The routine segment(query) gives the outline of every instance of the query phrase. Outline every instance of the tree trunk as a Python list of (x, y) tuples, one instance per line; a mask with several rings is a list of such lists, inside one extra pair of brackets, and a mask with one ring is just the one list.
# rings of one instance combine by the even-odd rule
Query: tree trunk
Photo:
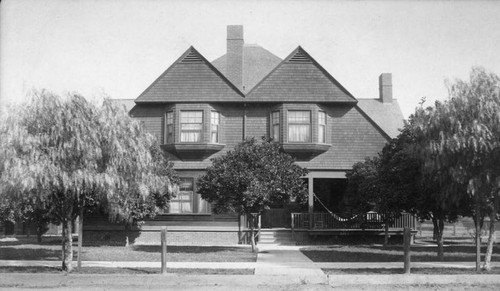
[(495, 206), (493, 210), (490, 214), (490, 220), (489, 233), (487, 247), (485, 259), (484, 268), (487, 272), (491, 270), (491, 259), (493, 248), (494, 241), (495, 235), (494, 237), (495, 229), (495, 225), (496, 213), (498, 213), (498, 211), (496, 207)]
[(439, 261), (443, 261), (444, 259), (444, 218), (443, 220), (442, 218), (437, 220), (437, 229), (435, 229), (437, 245), (438, 246), (437, 251), (437, 256)]
[(82, 258), (82, 254), (83, 234), (83, 216), (84, 208), (82, 207), (81, 206), (80, 213), (78, 220), (79, 221), (78, 230), (78, 251), (77, 262), (78, 272), (79, 270), (80, 272), (82, 263), (81, 264)]
[(254, 228), (254, 224), (255, 220), (253, 216), (254, 215), (249, 215), (251, 216), (250, 221), (251, 236), (251, 240), (252, 252), (255, 253), (256, 251), (255, 245)]
[(385, 221), (384, 232), (384, 242), (383, 247), (387, 247), (389, 242), (389, 225), (388, 221)]
[(437, 234), (439, 226), (438, 225), (438, 221), (433, 215), (432, 219), (433, 227), (433, 240), (436, 241), (438, 240), (438, 234)]
[(130, 242), (129, 238), (130, 234), (130, 224), (131, 223), (127, 222), (125, 224), (125, 247), (129, 247), (130, 246)]
[(62, 223), (62, 270), (68, 272), (68, 273), (72, 271), (72, 259), (73, 255), (72, 246), (72, 237), (71, 220), (69, 219), (65, 219)]
[(476, 207), (475, 220), (475, 233), (476, 253), (476, 271), (480, 273), (480, 269), (481, 257), (480, 259), (481, 251), (480, 249), (481, 245), (481, 225), (479, 207)]
[(241, 215), (238, 215), (238, 244), (242, 244), (242, 239), (241, 224)]
[(42, 237), (44, 233), (44, 227), (38, 222), (37, 221), (36, 226), (37, 241), (39, 244), (42, 243)]

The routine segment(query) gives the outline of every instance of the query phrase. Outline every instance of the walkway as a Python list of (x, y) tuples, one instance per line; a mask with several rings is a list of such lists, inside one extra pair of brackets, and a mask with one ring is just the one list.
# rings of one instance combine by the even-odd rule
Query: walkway
[(259, 245), (259, 252), (255, 270), (255, 275), (260, 276), (270, 276), (281, 277), (285, 282), (290, 282), (298, 280), (303, 283), (327, 283), (327, 279), (320, 266), (318, 266), (301, 252), (299, 250), (302, 246), (289, 246), (267, 245)]

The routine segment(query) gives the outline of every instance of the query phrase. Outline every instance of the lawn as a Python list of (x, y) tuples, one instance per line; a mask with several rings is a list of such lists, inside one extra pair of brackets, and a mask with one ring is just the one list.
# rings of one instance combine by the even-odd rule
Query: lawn
[[(490, 272), (482, 271), (481, 273), (477, 273), (474, 268), (411, 268), (411, 274), (438, 275), (476, 274), (496, 275), (500, 274), (500, 268), (492, 268)], [(353, 275), (366, 275), (385, 274), (383, 275), (392, 274), (403, 274), (404, 270), (401, 268), (382, 268), (374, 269), (376, 268), (342, 269), (337, 269), (323, 268), (323, 272), (328, 275), (342, 275), (346, 274)]]
[[(334, 245), (330, 246), (319, 246), (302, 248), (301, 251), (314, 262), (403, 262), (403, 250), (402, 246), (390, 246), (386, 248), (379, 245), (353, 245), (349, 246), (343, 245)], [(444, 247), (444, 261), (475, 261), (475, 246), (471, 244), (451, 244)], [(437, 246), (431, 246), (413, 245), (411, 249), (411, 260), (415, 262), (422, 262), (437, 261)], [(500, 261), (500, 247), (496, 246), (493, 252), (492, 261)], [(485, 245), (482, 249), (483, 260), (486, 249)]]
[[(255, 262), (257, 257), (257, 253), (252, 253), (250, 246), (219, 247), (221, 246), (168, 246), (167, 253), (167, 261), (174, 262)], [(161, 246), (153, 245), (138, 245), (129, 247), (119, 246), (87, 246), (83, 247), (82, 256), (83, 261), (161, 261)], [(28, 241), (0, 242), (0, 260), (42, 260), (57, 261), (61, 260), (61, 244), (56, 240), (38, 244)], [(76, 261), (76, 241), (74, 247), (74, 258)]]
[[(254, 275), (254, 269), (227, 269), (219, 268), (221, 269), (187, 268), (168, 268), (166, 273), (171, 273), (187, 275)], [(94, 267), (82, 267), (81, 271), (75, 268), (71, 273), (74, 274), (160, 274), (160, 268), (116, 268)], [(28, 267), (20, 266), (8, 266), (4, 267), (0, 267), (0, 273), (60, 273), (62, 272), (60, 267), (50, 267), (32, 266)]]

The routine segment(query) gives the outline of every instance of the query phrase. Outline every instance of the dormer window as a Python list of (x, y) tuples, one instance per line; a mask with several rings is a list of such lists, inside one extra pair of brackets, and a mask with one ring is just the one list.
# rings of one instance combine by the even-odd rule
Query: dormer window
[(220, 142), (224, 142), (223, 116), (211, 106), (198, 104), (195, 108), (190, 104), (178, 104), (168, 108), (165, 114), (164, 133), (164, 139), (163, 149), (171, 154), (175, 155), (182, 160), (202, 160), (223, 149), (226, 146)]
[(311, 111), (288, 111), (288, 142), (293, 142), (306, 143), (311, 142)]
[(165, 141), (168, 145), (169, 144), (174, 142), (174, 114), (171, 110), (170, 112), (167, 112), (165, 118), (166, 122), (165, 135)]
[(201, 143), (202, 139), (203, 121), (203, 111), (180, 111), (180, 128), (181, 132), (180, 137), (180, 142), (191, 143)]
[(219, 112), (213, 111), (211, 113), (211, 125), (210, 142), (213, 143), (219, 143), (219, 132), (220, 116)]
[(319, 111), (318, 114), (318, 143), (326, 143), (326, 113), (322, 111)]
[(271, 114), (271, 136), (273, 140), (279, 142), (280, 140), (279, 130), (280, 128), (280, 120), (279, 111), (273, 111)]

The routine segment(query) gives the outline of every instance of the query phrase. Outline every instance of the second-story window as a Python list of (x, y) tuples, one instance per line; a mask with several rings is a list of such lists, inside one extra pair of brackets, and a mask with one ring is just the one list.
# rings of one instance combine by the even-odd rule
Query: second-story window
[(167, 144), (169, 144), (174, 142), (174, 123), (173, 112), (167, 112), (166, 115), (166, 120), (165, 137), (166, 135), (165, 142)]
[(187, 142), (200, 143), (202, 140), (203, 118), (203, 111), (181, 111), (180, 116), (180, 132), (181, 130), (180, 139), (181, 142)]
[(288, 111), (288, 142), (311, 142), (311, 111)]
[(326, 113), (321, 111), (319, 111), (318, 114), (318, 143), (326, 143)]
[(275, 142), (280, 140), (279, 135), (279, 129), (280, 125), (279, 118), (279, 111), (275, 111), (271, 113), (271, 136)]
[(219, 143), (219, 132), (220, 116), (219, 112), (212, 111), (211, 114), (211, 123), (210, 142), (213, 143)]

